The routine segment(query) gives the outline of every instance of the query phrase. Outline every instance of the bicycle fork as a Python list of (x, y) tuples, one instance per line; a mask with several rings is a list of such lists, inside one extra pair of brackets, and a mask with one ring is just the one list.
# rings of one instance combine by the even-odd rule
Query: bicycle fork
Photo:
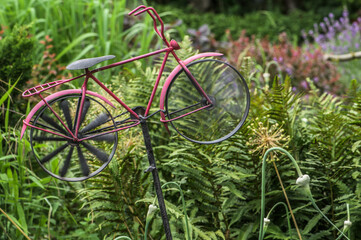
[(200, 95), (204, 97), (207, 103), (211, 105), (213, 104), (212, 99), (211, 99), (200, 85), (192, 74), (187, 67), (183, 62), (176, 54), (173, 50), (171, 53), (182, 68), (190, 81), (192, 84), (196, 89)]

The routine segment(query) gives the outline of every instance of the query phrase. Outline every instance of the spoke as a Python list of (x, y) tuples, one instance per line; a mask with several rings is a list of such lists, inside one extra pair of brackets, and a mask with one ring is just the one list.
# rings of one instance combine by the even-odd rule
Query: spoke
[(77, 145), (77, 149), (79, 160), (80, 165), (82, 172), (84, 176), (88, 176), (90, 172), (89, 167), (85, 158), (81, 149), (79, 145)]
[(97, 148), (90, 144), (83, 142), (81, 142), (86, 149), (88, 150), (95, 156), (100, 160), (103, 162), (107, 162), (109, 157), (110, 156), (101, 150)]
[(72, 129), (72, 121), (70, 113), (69, 104), (69, 102), (65, 99), (61, 101), (59, 105), (63, 112), (65, 117), (65, 119), (67, 123), (68, 128), (71, 129)]
[(65, 149), (68, 145), (67, 143), (63, 145), (58, 148), (51, 153), (47, 155), (40, 160), (41, 163), (43, 164), (49, 161), (58, 154)]
[[(115, 141), (115, 135), (113, 133), (110, 133), (106, 134), (99, 136), (91, 138), (89, 138), (89, 140), (100, 141), (105, 141), (111, 143)], [(88, 136), (83, 136), (86, 137), (90, 137)]]
[[(116, 123), (116, 127), (114, 129), (114, 126), (109, 126), (102, 128), (92, 131), (90, 131), (86, 133), (88, 136), (92, 134), (98, 134), (109, 131), (116, 129), (118, 129), (134, 125), (135, 123), (136, 122), (131, 122), (127, 124), (123, 123)], [(126, 124), (124, 125), (121, 124)]]
[(90, 101), (89, 99), (85, 99), (83, 109), (83, 111), (81, 115), (81, 118), (79, 126), (81, 126), (81, 125), (83, 122), (89, 109), (90, 105)]
[(177, 110), (170, 113), (168, 114), (170, 115), (180, 112), (193, 107), (197, 106), (201, 104), (201, 102), (198, 102), (198, 103), (191, 105), (182, 109)]
[(42, 136), (38, 137), (33, 137), (33, 140), (36, 141), (68, 141), (68, 139), (59, 137), (49, 137)]
[(71, 146), (71, 147), (68, 154), (63, 166), (60, 170), (59, 173), (61, 177), (64, 177), (66, 174), (70, 165), (70, 161), (73, 153), (74, 147), (75, 146)]
[(46, 125), (39, 122), (36, 122), (36, 126), (38, 126), (51, 130), (55, 132), (60, 133), (59, 130), (56, 129)]
[(84, 133), (85, 133), (103, 124), (107, 121), (109, 117), (106, 113), (103, 113), (101, 114), (95, 119), (86, 126), (79, 132)]
[(52, 127), (53, 127), (57, 129), (62, 133), (66, 135), (69, 133), (62, 127), (57, 123), (52, 118), (46, 114), (42, 114), (40, 117)]

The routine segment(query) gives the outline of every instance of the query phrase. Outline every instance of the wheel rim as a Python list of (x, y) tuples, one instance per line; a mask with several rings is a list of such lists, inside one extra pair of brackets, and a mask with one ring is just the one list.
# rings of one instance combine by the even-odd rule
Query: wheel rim
[[(187, 139), (196, 143), (207, 144), (217, 143), (227, 139), (237, 132), (244, 122), (248, 114), (250, 103), (249, 91), (246, 82), (240, 73), (234, 68), (228, 64), (218, 60), (210, 59), (206, 59), (191, 63), (187, 66), (193, 75), (214, 104), (210, 107), (188, 115), (177, 120), (171, 121), (172, 125), (178, 133)], [(167, 90), (166, 97), (166, 112), (169, 119), (173, 119), (182, 115), (184, 115), (205, 105), (206, 100), (196, 89), (186, 75), (182, 69), (173, 79)]]
[[(118, 138), (116, 133), (101, 134), (115, 128), (115, 123), (113, 118), (105, 106), (95, 99), (87, 96), (84, 102), (83, 111), (80, 118), (78, 139), (89, 138), (83, 141), (74, 141), (63, 125), (51, 111), (48, 106), (44, 106), (38, 113), (33, 122), (34, 126), (49, 130), (60, 134), (60, 136), (33, 128), (31, 129), (30, 138), (30, 143), (34, 154), (37, 161), (44, 170), (52, 176), (65, 181), (81, 181), (96, 175), (104, 169), (111, 160), (115, 153)], [(75, 127), (78, 121), (78, 115), (80, 103), (80, 95), (65, 95), (48, 103), (58, 115), (65, 125), (75, 134)], [(99, 136), (93, 137), (98, 134)]]

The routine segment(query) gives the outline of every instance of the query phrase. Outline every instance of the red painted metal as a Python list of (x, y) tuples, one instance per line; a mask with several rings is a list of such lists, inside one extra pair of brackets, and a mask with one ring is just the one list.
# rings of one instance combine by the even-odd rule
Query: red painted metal
[(75, 131), (75, 140), (78, 140), (78, 134), (81, 120), (81, 116), (83, 111), (85, 99), (85, 97), (87, 89), (87, 85), (89, 77), (89, 73), (88, 69), (86, 69), (86, 73), (87, 75), (81, 89), (82, 95), (81, 99), (80, 100), (80, 106), (77, 118), (77, 121)]
[(25, 126), (27, 126), (43, 131), (59, 136), (70, 140), (73, 140), (73, 138), (67, 136), (59, 133), (55, 132), (45, 129), (35, 126), (27, 122), (25, 122), (25, 119), (23, 122)]
[[(161, 18), (155, 10), (155, 9), (151, 7), (147, 7), (143, 5), (142, 5), (140, 6), (139, 6), (128, 14), (129, 16), (133, 14), (136, 16), (146, 11), (150, 16), (153, 19), (154, 29), (158, 35), (159, 35), (166, 45), (166, 46), (170, 46), (169, 42), (167, 40), (164, 35), (164, 24)], [(161, 26), (161, 30), (159, 32), (157, 25), (157, 20), (158, 20)], [(140, 9), (143, 9), (138, 12), (136, 12)]]
[[(165, 53), (165, 55), (150, 97), (149, 99), (144, 117), (148, 116), (154, 98), (170, 52), (179, 64), (172, 72), (164, 83), (160, 98), (161, 119), (168, 131), (167, 122), (172, 121), (172, 119), (165, 120), (164, 107), (164, 103), (166, 91), (172, 79), (176, 73), (183, 69), (191, 79), (196, 87), (203, 95), (210, 104), (212, 102), (186, 66), (190, 62), (199, 58), (215, 56), (220, 56), (223, 54), (215, 53), (205, 53), (194, 56), (183, 61), (176, 55), (175, 50), (181, 49), (178, 44), (174, 39), (169, 43), (164, 35), (164, 23), (154, 8), (148, 7), (141, 5), (129, 13), (129, 15), (138, 15), (142, 13), (147, 12), (153, 20), (154, 25), (154, 29), (161, 38), (167, 47), (159, 50), (135, 57), (121, 61), (92, 70), (86, 69), (86, 73), (70, 79), (55, 81), (50, 83), (46, 83), (29, 89), (23, 93), (23, 97), (27, 97), (35, 95), (41, 96), (40, 93), (51, 88), (73, 80), (85, 77), (84, 84), (82, 85), (82, 89), (68, 90), (53, 94), (45, 98), (41, 97), (43, 101), (38, 103), (30, 112), (26, 119), (25, 118), (21, 134), (22, 137), (27, 126), (35, 127), (28, 123), (36, 112), (36, 111), (46, 104), (76, 141), (78, 133), (80, 120), (78, 122), (75, 131), (75, 135), (70, 131), (66, 125), (55, 112), (48, 103), (51, 100), (64, 94), (75, 93), (82, 94), (80, 109), (78, 115), (78, 119), (80, 119), (82, 110), (84, 106), (85, 95), (88, 94), (98, 97), (105, 101), (114, 107), (106, 98), (87, 90), (87, 83), (89, 78), (91, 78), (113, 98), (131, 114), (137, 119), (139, 120), (139, 116), (100, 81), (92, 74), (122, 65), (131, 62), (159, 54)], [(185, 116), (208, 107), (209, 106), (205, 106), (184, 115)], [(115, 129), (111, 132), (119, 131), (126, 128)], [(183, 117), (183, 115), (174, 119), (175, 120)], [(161, 24), (159, 30), (157, 23)], [(138, 125), (139, 123), (130, 126), (130, 127)]]
[(38, 94), (39, 96), (44, 102), (51, 111), (61, 123), (72, 137), (75, 139), (77, 139), (76, 137), (68, 127), (62, 120), (59, 116), (53, 109), (49, 104), (42, 96), (41, 94)]
[[(173, 69), (173, 70), (168, 77), (165, 82), (163, 86), (160, 98), (160, 108), (162, 111), (160, 112), (161, 116), (161, 120), (164, 120), (161, 122), (165, 122), (165, 117), (164, 110), (166, 93), (172, 80), (180, 70), (181, 72), (182, 68), (179, 64), (177, 67)], [(182, 62), (186, 65), (198, 59), (208, 57), (218, 57), (224, 55), (220, 53), (216, 53), (209, 52), (205, 53), (198, 54), (187, 59)], [(165, 127), (167, 128), (166, 123), (165, 123)]]
[(124, 64), (138, 60), (149, 57), (155, 55), (165, 52), (169, 52), (174, 50), (173, 49), (172, 47), (168, 47), (163, 49), (162, 49), (149, 53), (135, 57), (125, 60), (115, 63), (90, 71), (92, 74), (97, 72), (102, 71), (107, 69), (116, 67)]
[(54, 82), (47, 83), (40, 85), (34, 87), (26, 90), (26, 91), (23, 92), (22, 97), (29, 97), (31, 96), (40, 94), (40, 93), (49, 89), (67, 82), (74, 81), (72, 80), (78, 79), (85, 76), (85, 74), (78, 76), (70, 79), (54, 81)]
[(211, 106), (211, 104), (210, 104), (208, 105), (207, 105), (192, 111), (183, 115), (179, 116), (178, 117), (167, 120), (163, 119), (160, 119), (161, 122), (165, 123), (177, 120), (184, 117), (199, 111), (207, 108)]
[(120, 104), (129, 112), (135, 117), (138, 119), (139, 119), (139, 116), (130, 108), (122, 101), (110, 90), (101, 82), (94, 76), (92, 75), (89, 76), (99, 85), (110, 95)]
[(94, 135), (79, 139), (78, 141), (80, 142), (86, 140), (94, 138), (100, 136), (107, 134), (112, 133), (123, 130), (136, 126), (140, 124), (140, 121), (138, 120), (133, 120), (129, 122), (135, 122), (135, 124), (129, 125), (124, 127), (111, 130), (110, 131), (106, 131), (106, 132)]
[(155, 95), (157, 89), (163, 72), (167, 59), (169, 55), (169, 52), (167, 52), (162, 62), (162, 64), (156, 80), (156, 82), (153, 88), (153, 90), (150, 98), (146, 109), (145, 116), (148, 116), (149, 111)]
[[(21, 138), (22, 138), (29, 123), (33, 117), (36, 112), (42, 107), (46, 104), (45, 103), (44, 101), (40, 101), (29, 113), (26, 118), (23, 122), (24, 123), (21, 132)], [(81, 89), (67, 89), (69, 90), (64, 90), (53, 94), (46, 97), (45, 100), (47, 102), (52, 101), (52, 100), (65, 95), (74, 94), (79, 94), (81, 93)], [(89, 95), (102, 99), (104, 101), (114, 108), (116, 107), (109, 101), (109, 100), (97, 93), (91, 91), (87, 91), (86, 94)]]

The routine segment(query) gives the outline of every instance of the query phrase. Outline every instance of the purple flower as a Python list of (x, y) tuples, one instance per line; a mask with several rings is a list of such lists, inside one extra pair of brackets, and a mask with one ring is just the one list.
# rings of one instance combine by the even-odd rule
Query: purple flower
[(314, 23), (314, 29), (317, 34), (319, 32), (318, 25), (319, 24)]
[(315, 83), (318, 83), (319, 79), (318, 77), (314, 77), (313, 79)]
[(330, 27), (331, 25), (329, 20), (326, 16), (324, 19), (324, 21), (325, 21), (327, 26)]
[(313, 36), (314, 32), (311, 30), (309, 30), (309, 35)]
[(325, 24), (322, 22), (321, 21), (320, 26), (324, 32), (328, 32), (327, 31)]
[(343, 16), (346, 20), (348, 17), (348, 11), (346, 10), (344, 10), (342, 16), (343, 14)]
[(306, 81), (304, 79), (301, 83), (301, 87), (305, 89), (308, 89), (308, 85)]
[(341, 17), (339, 20), (341, 24), (341, 26), (345, 26), (347, 22), (345, 18)]
[(333, 13), (329, 13), (329, 18), (332, 19), (334, 18), (334, 14)]
[(357, 50), (361, 47), (360, 46), (359, 42), (356, 42), (355, 45), (354, 45)]
[(292, 72), (292, 68), (286, 68), (286, 73), (290, 76), (291, 76), (293, 71)]
[(308, 42), (307, 35), (304, 29), (303, 31), (302, 29), (301, 34), (301, 35), (303, 39), (307, 44), (308, 46)]
[(358, 22), (354, 22), (352, 25), (351, 29), (352, 35), (352, 37), (355, 37), (358, 32), (359, 34), (359, 27), (357, 23)]

